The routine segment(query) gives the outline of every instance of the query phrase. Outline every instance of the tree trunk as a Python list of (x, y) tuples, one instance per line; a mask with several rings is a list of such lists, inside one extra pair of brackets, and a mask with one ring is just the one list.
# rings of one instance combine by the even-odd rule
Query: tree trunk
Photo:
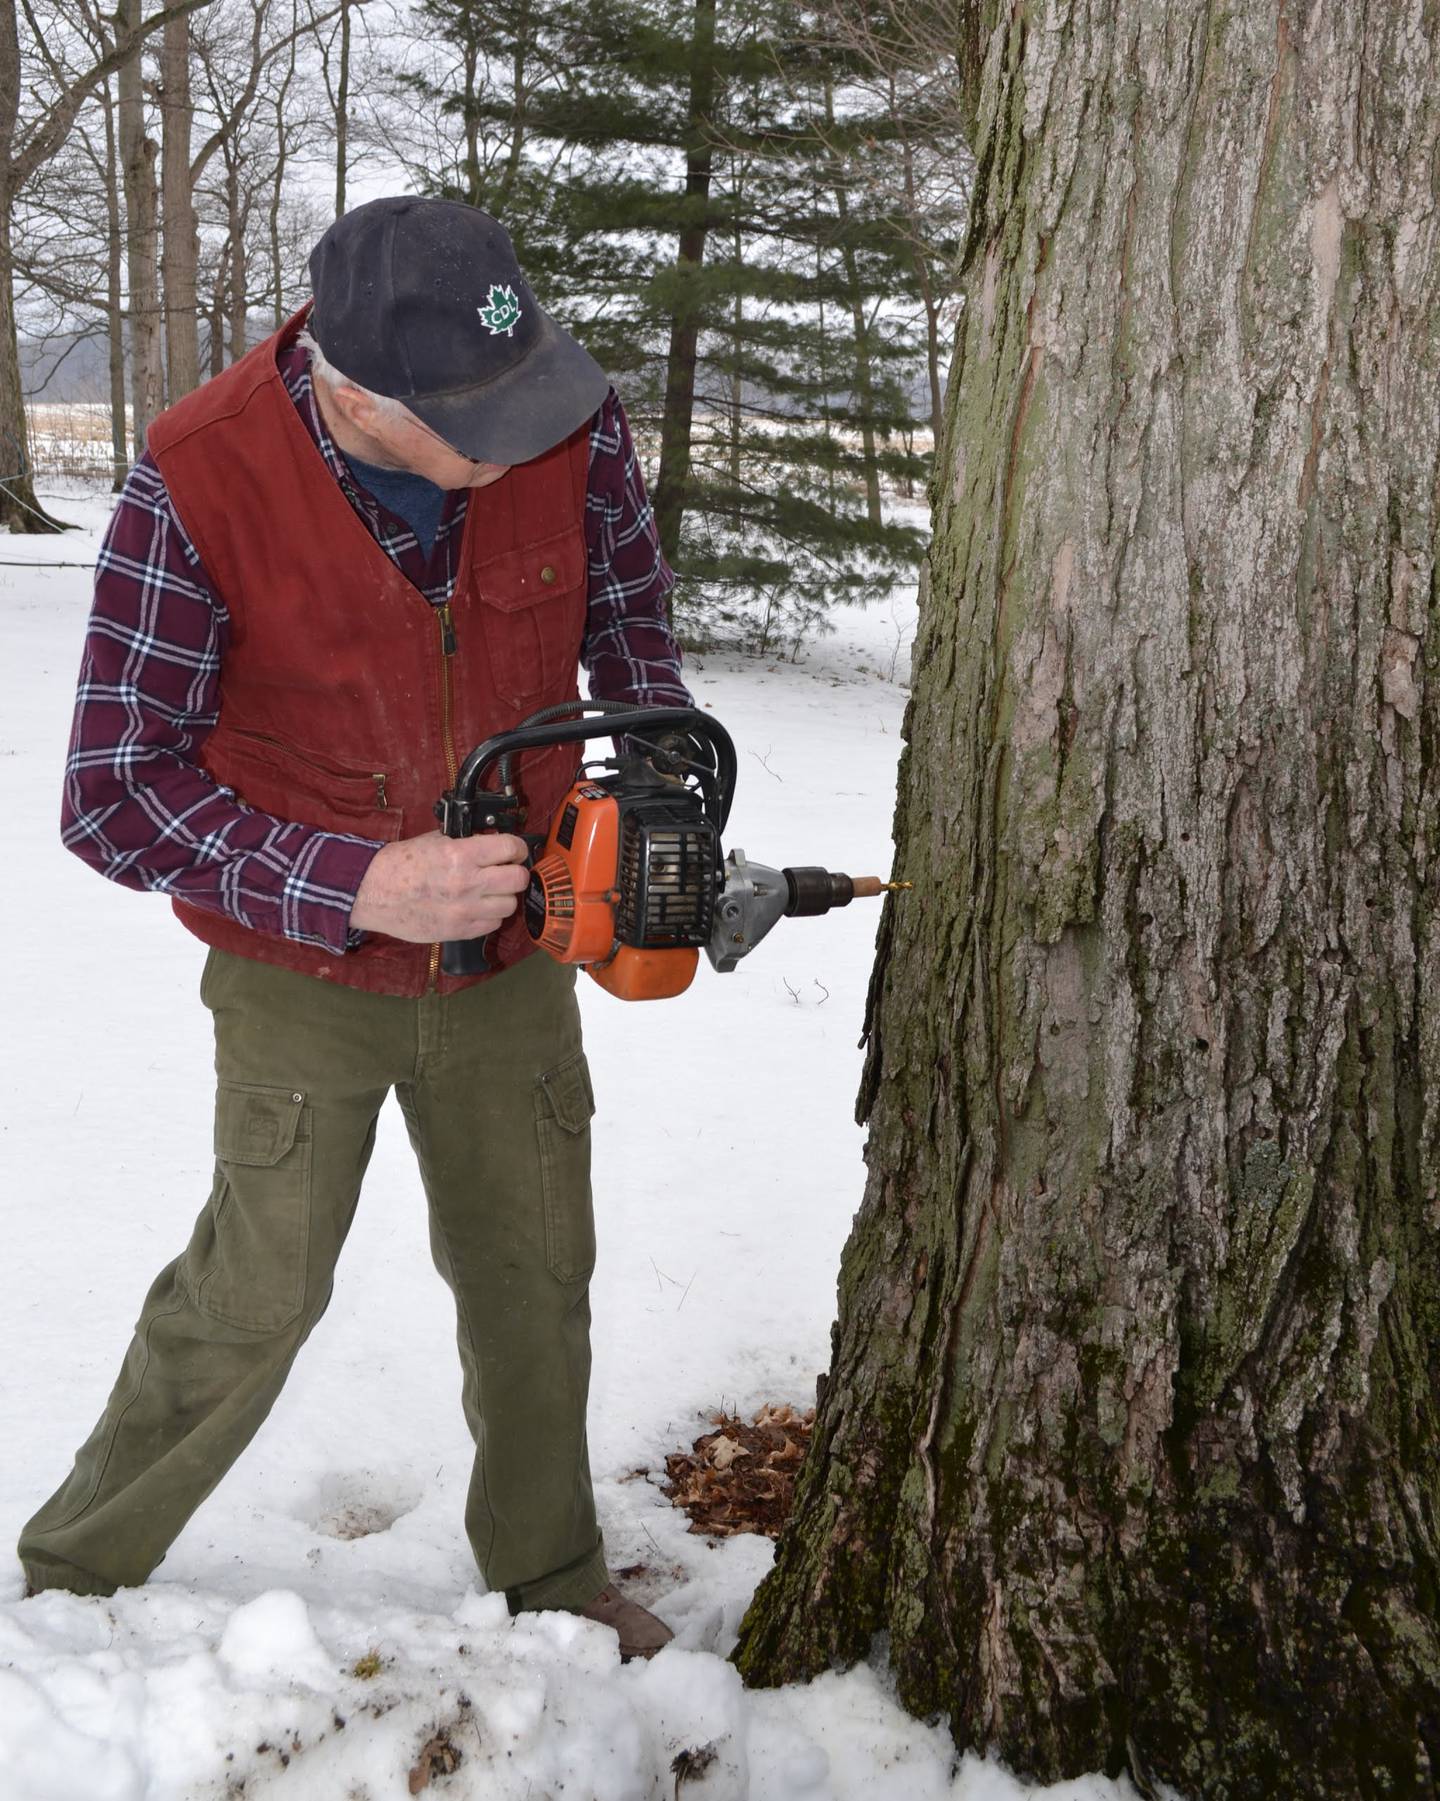
[(99, 91), (105, 130), (105, 158), (107, 338), (113, 492), (119, 493), (123, 488), (130, 461), (126, 390), (123, 281), (124, 237), (114, 102), (108, 80)]
[[(512, 95), (512, 113), (510, 123), (510, 137), (505, 167), (496, 198), (495, 212), (503, 219), (516, 180), (522, 167), (527, 136), (529, 99), (527, 69), (529, 46), (529, 12), (523, 7), (516, 24), (511, 63)], [(475, 156), (475, 146), (470, 144), (470, 155)]]
[(199, 385), (199, 324), (197, 303), (198, 227), (191, 178), (191, 142), (193, 115), (190, 80), (190, 35), (188, 15), (170, 19), (163, 28), (161, 58), (162, 126), (161, 185), (163, 216), (162, 263), (165, 327), (166, 403), (173, 404)]
[(13, 0), (0, 1), (0, 530), (15, 532), (50, 532), (65, 529), (40, 508), (34, 489), (20, 369), (14, 304), (12, 234), (16, 189), (11, 156), (20, 103), (20, 71), (17, 16)]
[(240, 188), (242, 147), (238, 144), (232, 144), (226, 165), (229, 295), (228, 299), (229, 359), (232, 363), (244, 356), (248, 348), (248, 255), (245, 236), (248, 209), (243, 202)]
[[(744, 298), (741, 284), (737, 281), (732, 307), (732, 366), (730, 386), (729, 455), (729, 474), (733, 487), (739, 488), (742, 472), (741, 457), (744, 387), (742, 368), (744, 353)], [(739, 221), (743, 198), (743, 181), (737, 173), (735, 188), (736, 220), (733, 237), (734, 268), (738, 271), (743, 268), (743, 238)]]
[(334, 104), (336, 186), (335, 191), (335, 219), (342, 217), (347, 209), (349, 98), (351, 44), (350, 0), (340, 0), (340, 60)]
[(699, 283), (708, 229), (712, 158), (711, 123), (715, 84), (714, 49), (716, 12), (715, 0), (695, 0), (689, 102), (690, 140), (686, 150), (685, 218), (679, 237), (675, 270), (675, 303), (672, 315), (654, 506), (658, 539), (666, 560), (674, 564), (679, 552), (690, 465), (696, 367), (703, 301)]
[(1440, 373), (1440, 223), (1432, 188), (1440, 129), (1440, 18), (1406, 0), (1214, 8), (1205, 0), (1128, 0), (1087, 8), (982, 0), (985, 37), (961, 56), (979, 82), (977, 177), (897, 811), (900, 873), (916, 886), (886, 908), (869, 1012), (867, 1189), (843, 1263), (833, 1360), (793, 1518), (745, 1625), (736, 1658), (751, 1681), (787, 1680), (861, 1657), (881, 1630), (905, 1704), (1041, 1780), (1129, 1767), (1143, 1788), (1227, 1798), (1435, 1796), (1440, 1756), (1440, 628), (1436, 567)]
[[(158, 278), (158, 213), (155, 162), (159, 146), (147, 136), (142, 78), (142, 49), (139, 45), (118, 72), (118, 129), (126, 208), (128, 267), (128, 315), (131, 365), (132, 427), (135, 456), (143, 453), (148, 425), (162, 407), (162, 378)], [(138, 32), (142, 13), (139, 0), (121, 0), (118, 14), (123, 32)]]
[(0, 531), (31, 533), (57, 532), (67, 528), (44, 511), (35, 495), (20, 370), (13, 298), (13, 265), (11, 243), (13, 198), (6, 187), (0, 182)]
[[(869, 330), (855, 249), (850, 237), (850, 209), (843, 176), (837, 180), (833, 189), (839, 227), (841, 253), (852, 320), (856, 409), (860, 416), (868, 524), (877, 529), (883, 524), (874, 421), (873, 383), (869, 345)], [(827, 74), (824, 89), (827, 124), (833, 134), (835, 123), (832, 82)]]
[(464, 164), (466, 203), (479, 208), (481, 201), (480, 123), (478, 111), (477, 81), (479, 70), (480, 44), (467, 19), (467, 34), (464, 41), (463, 58), (463, 115), (465, 146)]
[(268, 215), (269, 241), (273, 290), (273, 324), (278, 331), (286, 319), (285, 295), (285, 270), (280, 237), (280, 215), (284, 196), (289, 144), (286, 114), (288, 98), (296, 70), (296, 39), (292, 34), (285, 76), (274, 100), (275, 134), (275, 166), (271, 184)]
[[(923, 211), (916, 190), (914, 148), (906, 133), (901, 144), (906, 212), (912, 246), (912, 260), (926, 321), (926, 361), (930, 403), (930, 420), (933, 444), (938, 447), (943, 427), (943, 392), (941, 371), (940, 308), (930, 254), (919, 232), (923, 219)], [(891, 95), (895, 102), (895, 86), (892, 78)]]
[(227, 314), (226, 301), (229, 290), (229, 264), (228, 245), (222, 247), (217, 263), (214, 283), (209, 310), (209, 374), (212, 379), (221, 373), (225, 365), (225, 325)]

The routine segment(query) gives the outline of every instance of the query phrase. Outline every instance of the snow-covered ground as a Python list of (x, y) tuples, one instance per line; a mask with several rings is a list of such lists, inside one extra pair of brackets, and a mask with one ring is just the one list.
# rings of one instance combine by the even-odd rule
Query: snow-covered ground
[[(1021, 1795), (1116, 1801), (1130, 1790), (1097, 1778), (1040, 1791), (970, 1757), (957, 1763), (943, 1723), (914, 1723), (894, 1704), (882, 1666), (771, 1693), (745, 1693), (725, 1658), (771, 1547), (749, 1536), (715, 1544), (692, 1535), (655, 1486), (667, 1450), (689, 1445), (719, 1403), (748, 1413), (765, 1401), (809, 1405), (826, 1358), (839, 1253), (862, 1189), (861, 1134), (852, 1121), (861, 1017), (878, 911), (862, 902), (821, 920), (786, 921), (735, 975), (701, 969), (689, 994), (667, 1003), (630, 1007), (581, 982), (596, 1094), (595, 1189), (601, 1252), (593, 1288), (592, 1458), (611, 1567), (646, 1566), (628, 1588), (675, 1625), (677, 1641), (650, 1665), (620, 1666), (613, 1634), (567, 1615), (509, 1618), (502, 1600), (479, 1592), (461, 1521), (469, 1461), (448, 1297), (429, 1260), (422, 1194), (397, 1111), (388, 1109), (334, 1299), (267, 1425), (146, 1586), (104, 1601), (53, 1594), (22, 1602), (19, 1566), (0, 1549), (0, 1801), (189, 1801), (230, 1796), (379, 1801), (408, 1795), (421, 1768), (437, 1796), (566, 1801), (697, 1800), (1010, 1801)], [(202, 951), (157, 899), (111, 888), (62, 851), (55, 830), (60, 773), (89, 594), (85, 571), (9, 565), (92, 560), (108, 502), (92, 492), (54, 503), (84, 528), (61, 538), (0, 538), (0, 776), (11, 847), (0, 905), (4, 941), (0, 1217), (6, 1276), (0, 1312), (0, 1546), (60, 1479), (104, 1401), (148, 1281), (183, 1245), (209, 1185), (211, 1043), (196, 991)], [(711, 655), (689, 664), (690, 685), (732, 731), (740, 751), (740, 785), (727, 842), (762, 860), (888, 874), (893, 786), (914, 598), (903, 595), (842, 620), (796, 664)], [(707, 1745), (715, 1761), (677, 1786), (672, 1760)]]

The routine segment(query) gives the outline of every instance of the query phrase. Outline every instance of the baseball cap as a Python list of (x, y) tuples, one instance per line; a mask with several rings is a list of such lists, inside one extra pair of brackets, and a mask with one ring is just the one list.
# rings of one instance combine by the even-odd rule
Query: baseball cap
[(507, 231), (489, 215), (461, 203), (420, 197), (373, 199), (344, 215), (325, 232), (310, 256), (314, 304), (308, 327), (332, 367), (374, 393), (394, 397), (467, 458), (503, 464), (523, 463), (563, 440), (595, 413), (605, 399), (609, 380), (594, 359), (539, 306), (521, 271)]

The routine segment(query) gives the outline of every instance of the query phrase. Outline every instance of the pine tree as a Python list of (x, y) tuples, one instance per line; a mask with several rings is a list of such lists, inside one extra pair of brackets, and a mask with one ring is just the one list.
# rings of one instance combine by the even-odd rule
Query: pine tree
[(833, 142), (812, 128), (824, 104), (827, 69), (792, 0), (567, 0), (505, 0), (481, 20), (466, 0), (427, 0), (426, 17), (461, 50), (462, 85), (439, 97), (464, 125), (465, 154), (441, 186), (500, 215), (544, 299), (614, 376), (641, 441), (659, 451), (652, 491), (661, 543), (679, 578), (680, 620), (690, 633), (744, 630), (768, 650), (796, 640), (837, 601), (885, 588), (919, 556), (919, 534), (883, 519), (880, 477), (912, 479), (924, 466), (897, 443), (913, 420), (919, 344), (896, 304), (910, 278), (891, 250), (876, 251), (872, 220), (852, 200)]

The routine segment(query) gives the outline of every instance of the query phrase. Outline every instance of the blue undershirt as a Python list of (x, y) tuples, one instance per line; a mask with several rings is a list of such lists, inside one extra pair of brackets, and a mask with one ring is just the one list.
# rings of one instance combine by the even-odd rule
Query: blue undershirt
[(447, 497), (446, 491), (422, 476), (406, 471), (380, 468), (346, 453), (345, 459), (356, 479), (385, 509), (405, 522), (414, 533), (427, 559), (431, 554)]

